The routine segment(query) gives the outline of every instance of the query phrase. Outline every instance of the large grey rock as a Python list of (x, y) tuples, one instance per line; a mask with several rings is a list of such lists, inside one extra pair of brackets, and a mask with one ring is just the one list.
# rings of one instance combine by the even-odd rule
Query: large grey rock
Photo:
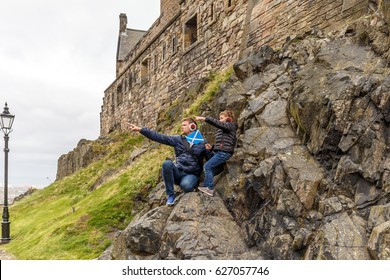
[(369, 259), (370, 257), (366, 248), (367, 240), (364, 234), (364, 229), (356, 223), (345, 213), (342, 213), (336, 218), (326, 223), (320, 228), (314, 241), (306, 252), (305, 259), (315, 259), (338, 260), (348, 260)]
[(320, 167), (316, 161), (312, 157), (305, 148), (299, 147), (301, 146), (297, 146), (292, 149), (280, 155), (279, 157), (282, 163), (284, 169), (287, 175), (287, 179), (290, 185), (296, 194), (303, 205), (307, 210), (311, 209), (316, 195), (318, 187), (324, 176)]
[(217, 196), (213, 197), (209, 197), (199, 193), (187, 193), (181, 199), (172, 212), (167, 222), (163, 237), (163, 241), (167, 251), (167, 257), (172, 256), (179, 259), (231, 259), (248, 251), (239, 227), (225, 207), (222, 200)]
[(370, 212), (368, 220), (368, 226), (371, 230), (375, 227), (387, 221), (390, 221), (390, 203), (383, 205), (373, 206), (370, 211)]
[(292, 191), (285, 189), (284, 189), (280, 195), (279, 198), (276, 208), (276, 211), (281, 214), (283, 214), (287, 216), (298, 218), (302, 213), (302, 209), (303, 207), (299, 199), (296, 194)]
[(126, 229), (118, 233), (113, 244), (111, 252), (113, 259), (156, 259), (160, 250), (162, 233), (167, 219), (172, 210), (172, 208), (165, 206), (161, 206), (153, 209), (143, 215), (139, 215), (128, 225)]
[(278, 152), (289, 148), (300, 143), (299, 139), (295, 135), (293, 131), (289, 128), (269, 127), (260, 127), (247, 130), (241, 139), (243, 144), (243, 148), (246, 149), (246, 153), (256, 156), (260, 153), (264, 153), (265, 157), (270, 157), (276, 155)]
[(328, 216), (333, 214), (341, 212), (343, 210), (343, 206), (341, 201), (340, 198), (336, 197), (329, 197), (331, 198), (324, 199), (324, 200), (320, 202), (319, 209), (321, 213), (323, 213), (324, 216)]
[(165, 227), (166, 222), (172, 210), (171, 207), (161, 206), (153, 209), (147, 213), (139, 219), (126, 230), (127, 238), (127, 245), (130, 249), (131, 252), (141, 254), (154, 254), (159, 252), (161, 244), (161, 239), (162, 233)]

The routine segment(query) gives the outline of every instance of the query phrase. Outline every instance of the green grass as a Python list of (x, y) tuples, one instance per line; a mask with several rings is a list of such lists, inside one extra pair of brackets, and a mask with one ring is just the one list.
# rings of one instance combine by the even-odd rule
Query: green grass
[(195, 115), (200, 113), (200, 108), (202, 104), (206, 103), (211, 102), (218, 91), (220, 87), (221, 83), (226, 82), (231, 76), (233, 72), (233, 68), (231, 67), (226, 70), (226, 71), (219, 73), (210, 73), (209, 78), (210, 81), (207, 83), (206, 88), (203, 94), (198, 97), (188, 109), (184, 111), (186, 116), (187, 115)]
[(138, 194), (146, 193), (146, 187), (155, 185), (159, 176), (161, 165), (164, 159), (172, 153), (172, 149), (165, 146), (150, 150), (141, 156), (116, 176), (93, 191), (89, 190), (92, 184), (109, 168), (120, 168), (129, 157), (132, 151), (141, 145), (144, 137), (128, 137), (121, 135), (122, 139), (107, 148), (111, 151), (107, 156), (74, 174), (45, 188), (18, 202), (10, 207), (11, 233), (12, 242), (2, 247), (7, 251), (13, 254), (19, 259), (90, 259), (98, 257), (111, 243), (113, 234), (119, 229), (124, 229), (133, 217), (131, 215), (134, 205), (133, 197)]
[[(226, 70), (222, 72), (218, 73), (211, 72), (209, 75), (209, 82), (206, 84), (204, 92), (197, 97), (192, 103), (189, 108), (183, 111), (181, 118), (192, 116), (192, 117), (201, 114), (201, 108), (202, 104), (210, 103), (214, 98), (220, 87), (222, 83), (227, 81), (231, 76), (233, 72), (233, 67), (231, 67)], [(176, 133), (180, 133), (181, 129), (181, 123), (178, 123), (173, 129)]]

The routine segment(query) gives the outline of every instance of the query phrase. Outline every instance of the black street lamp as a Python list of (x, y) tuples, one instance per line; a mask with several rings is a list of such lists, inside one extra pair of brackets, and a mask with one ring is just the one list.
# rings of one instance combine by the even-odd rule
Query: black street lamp
[(5, 103), (4, 111), (0, 116), (1, 128), (4, 134), (5, 144), (4, 153), (5, 153), (4, 176), (4, 199), (2, 219), (2, 234), (1, 243), (9, 243), (11, 239), (10, 238), (10, 225), (8, 207), (8, 151), (9, 153), (8, 145), (9, 135), (12, 131), (12, 126), (14, 119), (14, 115), (10, 114), (9, 109), (7, 106), (7, 103)]

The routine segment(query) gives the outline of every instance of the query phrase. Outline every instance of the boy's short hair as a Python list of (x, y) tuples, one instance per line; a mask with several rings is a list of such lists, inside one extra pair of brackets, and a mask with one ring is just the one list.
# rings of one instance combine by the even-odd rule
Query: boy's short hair
[(218, 115), (224, 115), (232, 119), (233, 122), (235, 120), (235, 116), (233, 111), (227, 110), (225, 110), (219, 113), (221, 114)]

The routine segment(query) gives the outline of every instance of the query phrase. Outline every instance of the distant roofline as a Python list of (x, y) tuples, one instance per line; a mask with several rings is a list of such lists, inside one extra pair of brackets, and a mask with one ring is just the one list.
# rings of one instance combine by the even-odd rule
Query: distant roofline
[(148, 30), (143, 30), (137, 29), (127, 28), (125, 29), (131, 31), (144, 32), (148, 32)]
[[(116, 82), (118, 80), (122, 77), (125, 73), (141, 55), (147, 50), (149, 46), (155, 42), (161, 35), (161, 34), (165, 32), (167, 28), (175, 22), (175, 20), (181, 16), (182, 12), (181, 9), (173, 18), (166, 23), (164, 27), (160, 30), (156, 36), (154, 36), (147, 46), (144, 47), (140, 52), (127, 66), (122, 72), (119, 76), (117, 76), (114, 80), (104, 91), (104, 93), (113, 86)], [(159, 18), (158, 18), (146, 32), (135, 46), (134, 48), (138, 45), (141, 40), (148, 34), (156, 23), (157, 22), (162, 18), (163, 14), (161, 14)], [(130, 55), (131, 51), (130, 51), (125, 57), (123, 61), (125, 61)]]

